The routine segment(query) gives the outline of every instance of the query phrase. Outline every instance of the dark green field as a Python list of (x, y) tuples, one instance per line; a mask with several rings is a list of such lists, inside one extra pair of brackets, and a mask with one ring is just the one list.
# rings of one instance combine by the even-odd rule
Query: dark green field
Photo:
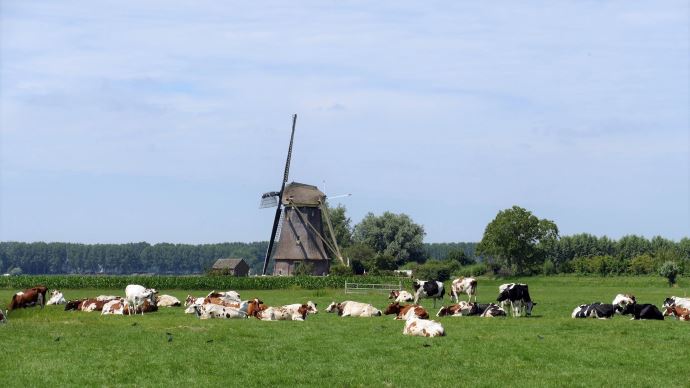
[[(571, 311), (577, 304), (598, 301), (609, 303), (617, 293), (633, 293), (640, 303), (660, 304), (670, 294), (681, 296), (688, 294), (688, 282), (681, 282), (680, 287), (669, 289), (660, 278), (596, 278), (550, 277), (518, 279), (529, 284), (533, 299), (538, 303), (531, 318), (434, 318), (445, 325), (447, 337), (429, 339), (402, 336), (403, 323), (389, 316), (370, 318), (343, 318), (321, 311), (304, 321), (261, 322), (255, 319), (239, 320), (199, 320), (183, 313), (183, 308), (171, 308), (143, 316), (102, 316), (98, 313), (64, 312), (62, 306), (18, 310), (11, 313), (7, 324), (0, 326), (0, 387), (102, 386), (331, 386), (335, 387), (352, 386), (621, 386), (690, 387), (690, 323), (668, 319), (664, 321), (635, 321), (619, 316), (611, 320), (575, 320), (570, 318)], [(345, 295), (342, 290), (296, 290), (240, 291), (243, 298), (259, 297), (271, 306), (313, 300), (321, 310), (332, 300), (350, 299), (369, 302), (382, 309), (388, 302), (386, 296), (379, 294)], [(507, 281), (479, 279), (479, 302), (495, 300), (498, 285)], [(63, 290), (67, 299), (106, 294), (124, 294), (119, 290), (81, 290)], [(183, 299), (189, 293), (200, 297), (210, 290), (158, 290)], [(0, 290), (0, 305), (4, 308), (15, 290)], [(430, 300), (423, 302), (433, 316), (436, 312)]]

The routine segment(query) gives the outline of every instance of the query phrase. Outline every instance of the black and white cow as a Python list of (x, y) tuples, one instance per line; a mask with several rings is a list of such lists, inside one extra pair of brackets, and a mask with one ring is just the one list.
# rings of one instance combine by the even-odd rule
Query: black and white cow
[(584, 304), (580, 305), (574, 309), (571, 315), (572, 318), (588, 318), (592, 316), (594, 304), (599, 304), (598, 302), (594, 302), (596, 303), (590, 304)]
[(413, 303), (418, 304), (420, 297), (433, 298), (434, 304), (434, 308), (436, 299), (443, 299), (444, 294), (445, 292), (443, 283), (438, 281), (421, 281), (417, 279), (413, 283), (413, 287), (415, 291), (415, 297)]
[(579, 306), (574, 309), (571, 315), (572, 318), (586, 318), (609, 319), (613, 317), (615, 313), (621, 311), (621, 307), (617, 305), (611, 304), (603, 304), (600, 302), (594, 302), (591, 304), (584, 304)]
[(510, 303), (513, 317), (521, 316), (523, 308), (524, 308), (526, 316), (531, 316), (533, 306), (537, 304), (531, 300), (527, 284), (510, 283), (499, 286), (499, 295), (496, 300), (504, 306)]
[(637, 320), (664, 320), (664, 316), (660, 310), (656, 306), (652, 304), (642, 304), (634, 303), (632, 304), (628, 304), (621, 312), (622, 315), (633, 315), (632, 319)]

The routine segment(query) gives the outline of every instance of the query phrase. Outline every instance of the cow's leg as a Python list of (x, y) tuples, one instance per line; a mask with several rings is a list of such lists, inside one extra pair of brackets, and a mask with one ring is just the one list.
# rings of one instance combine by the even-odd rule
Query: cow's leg
[(42, 310), (44, 307), (44, 300), (43, 295), (39, 293), (37, 297), (37, 302), (40, 306)]

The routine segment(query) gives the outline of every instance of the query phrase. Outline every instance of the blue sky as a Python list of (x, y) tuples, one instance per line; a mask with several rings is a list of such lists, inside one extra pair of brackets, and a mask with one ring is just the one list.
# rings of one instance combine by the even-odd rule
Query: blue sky
[(689, 16), (688, 1), (468, 2), (261, 2), (175, 2), (3, 1), (0, 5), (0, 241), (149, 242), (201, 243), (267, 240), (274, 212), (258, 208), (260, 193), (279, 189), (293, 112), (299, 114), (290, 179), (318, 185), (330, 195), (353, 193), (342, 201), (354, 225), (368, 212), (406, 213), (427, 230), (426, 242), (479, 241), (487, 224), (501, 211), (516, 204), (557, 223), (563, 236), (584, 232), (616, 238), (630, 234), (678, 239), (690, 235)]

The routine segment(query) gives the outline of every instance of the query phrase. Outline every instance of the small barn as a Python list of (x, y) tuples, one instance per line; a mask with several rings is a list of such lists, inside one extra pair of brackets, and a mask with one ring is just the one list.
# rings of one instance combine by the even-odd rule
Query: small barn
[(248, 276), (249, 266), (244, 259), (240, 258), (223, 258), (217, 260), (213, 265), (211, 269), (211, 273), (215, 274), (219, 274), (233, 276)]

